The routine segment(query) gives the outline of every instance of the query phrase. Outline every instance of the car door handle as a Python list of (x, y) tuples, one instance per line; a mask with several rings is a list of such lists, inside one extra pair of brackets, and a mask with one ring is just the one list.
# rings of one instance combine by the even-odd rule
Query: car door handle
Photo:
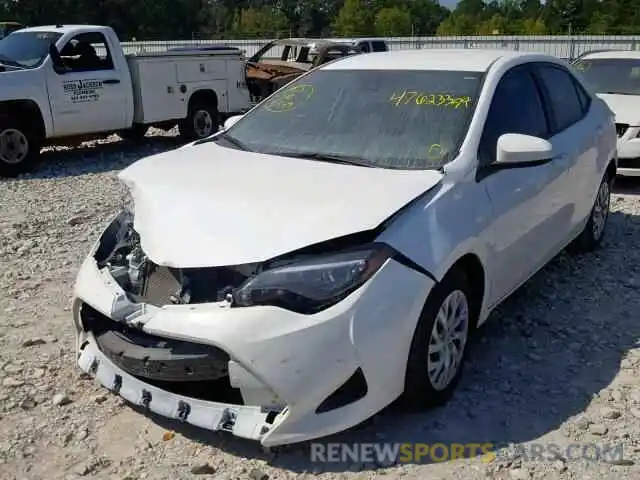
[(104, 80), (103, 83), (108, 85), (113, 84), (119, 84), (120, 82), (120, 80), (118, 79), (106, 79), (108, 80)]

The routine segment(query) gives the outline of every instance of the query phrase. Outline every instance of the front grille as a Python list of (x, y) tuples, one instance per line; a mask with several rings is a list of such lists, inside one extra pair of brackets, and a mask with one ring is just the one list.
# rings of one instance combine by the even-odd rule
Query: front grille
[(140, 300), (156, 306), (162, 306), (173, 303), (171, 298), (180, 296), (182, 289), (179, 271), (167, 267), (151, 266), (147, 276), (144, 281), (143, 288), (140, 296)]
[(617, 123), (615, 124), (616, 128), (617, 136), (620, 137), (621, 137), (625, 134), (629, 127), (629, 124)]
[(218, 380), (228, 376), (228, 368), (229, 356), (219, 348), (207, 345), (171, 339), (148, 334), (142, 331), (112, 320), (84, 303), (81, 310), (82, 321), (85, 329), (93, 333), (99, 349), (116, 365), (129, 374), (149, 381), (172, 382), (193, 382)]
[(142, 290), (139, 295), (132, 295), (134, 301), (147, 303), (157, 306), (162, 306), (173, 303), (184, 303), (195, 304), (222, 301), (228, 293), (242, 284), (248, 277), (231, 268), (222, 267), (178, 269), (150, 264), (146, 274)]
[(618, 161), (618, 168), (640, 168), (640, 159), (638, 158), (625, 158), (623, 159), (619, 158)]

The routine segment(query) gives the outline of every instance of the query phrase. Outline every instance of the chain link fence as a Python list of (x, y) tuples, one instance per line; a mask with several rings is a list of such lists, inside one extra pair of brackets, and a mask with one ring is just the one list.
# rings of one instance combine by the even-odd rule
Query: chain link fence
[[(531, 52), (547, 53), (565, 59), (572, 59), (589, 50), (601, 49), (640, 50), (640, 36), (480, 36), (460, 36), (456, 37), (438, 36), (430, 37), (393, 37), (385, 38), (391, 50), (398, 50), (431, 48), (454, 49), (480, 48), (503, 49)], [(238, 48), (244, 51), (247, 56), (254, 55), (260, 47), (273, 39), (251, 40), (183, 40), (122, 42), (126, 53), (140, 53), (163, 52), (173, 48), (198, 47), (217, 45), (225, 45)], [(332, 38), (337, 41), (353, 41), (353, 38)]]

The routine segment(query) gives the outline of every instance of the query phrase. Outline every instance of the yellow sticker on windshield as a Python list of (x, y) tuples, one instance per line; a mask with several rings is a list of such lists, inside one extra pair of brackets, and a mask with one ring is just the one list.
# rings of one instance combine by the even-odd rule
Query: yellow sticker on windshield
[(265, 104), (264, 108), (269, 111), (277, 113), (293, 111), (299, 103), (300, 104), (311, 99), (315, 92), (313, 85), (303, 84), (284, 88), (274, 94), (273, 98), (268, 100)]
[(440, 160), (444, 157), (445, 153), (442, 146), (439, 144), (433, 144), (429, 147), (428, 151), (427, 156), (429, 160)]
[(472, 100), (470, 96), (462, 96), (438, 93), (430, 93), (408, 90), (404, 90), (399, 92), (395, 92), (390, 96), (389, 101), (396, 106), (413, 104), (418, 105), (423, 105), (457, 109), (461, 107), (468, 108), (472, 105)]
[(575, 64), (574, 63), (574, 68), (579, 71), (586, 71), (590, 68), (591, 64), (587, 62), (579, 62)]

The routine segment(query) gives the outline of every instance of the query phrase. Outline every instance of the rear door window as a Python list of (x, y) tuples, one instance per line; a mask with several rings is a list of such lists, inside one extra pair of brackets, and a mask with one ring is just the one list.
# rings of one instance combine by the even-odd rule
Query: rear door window
[(553, 121), (552, 124), (552, 133), (555, 134), (563, 131), (579, 121), (585, 116), (585, 107), (576, 88), (576, 82), (568, 71), (558, 66), (552, 65), (536, 65), (537, 74), (544, 89), (547, 101), (550, 107)]

